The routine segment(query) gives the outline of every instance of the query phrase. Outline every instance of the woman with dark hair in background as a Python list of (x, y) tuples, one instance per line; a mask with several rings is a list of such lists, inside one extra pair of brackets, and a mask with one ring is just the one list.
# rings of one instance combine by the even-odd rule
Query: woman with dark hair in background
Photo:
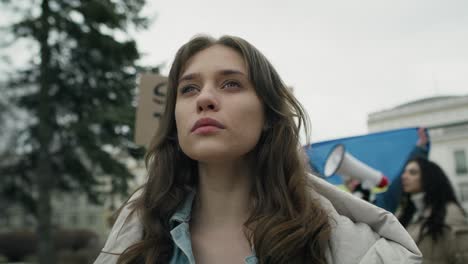
[(404, 194), (401, 211), (399, 215), (399, 220), (406, 228), (418, 245), (422, 253), (425, 264), (464, 263), (468, 263), (468, 247), (466, 214), (460, 204), (457, 200), (453, 189), (448, 178), (444, 172), (437, 164), (422, 157), (417, 157), (408, 161), (402, 176), (402, 185)]
[(121, 210), (104, 247), (95, 263), (169, 263), (173, 264), (214, 263), (345, 263), (350, 264), (399, 263), (420, 263), (420, 253), (411, 238), (391, 214), (341, 191), (309, 173), (300, 145), (299, 134), (301, 125), (308, 126), (306, 113), (266, 58), (253, 46), (242, 38), (227, 36), (217, 39), (201, 36), (193, 39), (179, 49), (169, 74), (168, 91), (165, 111), (147, 154), (148, 180)]

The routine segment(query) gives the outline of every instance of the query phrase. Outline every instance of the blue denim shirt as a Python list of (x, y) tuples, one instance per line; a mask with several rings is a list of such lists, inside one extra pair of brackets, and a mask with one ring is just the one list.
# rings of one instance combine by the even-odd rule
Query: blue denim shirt
[[(191, 243), (191, 238), (189, 228), (189, 223), (193, 201), (194, 200), (195, 192), (191, 192), (188, 196), (182, 207), (170, 218), (171, 231), (170, 232), (175, 245), (172, 260), (171, 258), (170, 264), (195, 264), (195, 259), (193, 255)], [(254, 254), (245, 258), (245, 264), (257, 264), (257, 259)]]

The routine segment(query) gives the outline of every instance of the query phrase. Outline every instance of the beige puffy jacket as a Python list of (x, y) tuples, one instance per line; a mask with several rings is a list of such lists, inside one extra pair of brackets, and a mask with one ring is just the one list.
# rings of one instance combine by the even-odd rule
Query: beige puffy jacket
[[(329, 213), (333, 229), (327, 255), (328, 263), (347, 264), (416, 264), (422, 262), (421, 254), (415, 243), (410, 236), (391, 213), (359, 199), (350, 194), (340, 190), (320, 178), (313, 176), (312, 178), (321, 202)], [(116, 263), (119, 254), (128, 247), (140, 239), (142, 234), (142, 227), (135, 214), (127, 220), (130, 211), (127, 207), (123, 209), (111, 231), (103, 250), (94, 264), (111, 264)]]
[(446, 208), (446, 212), (445, 223), (449, 228), (444, 231), (442, 235), (437, 241), (433, 241), (431, 237), (427, 235), (422, 236), (421, 240), (419, 242), (420, 230), (425, 218), (429, 215), (426, 213), (418, 222), (410, 223), (406, 228), (415, 241), (418, 241), (418, 245), (424, 256), (424, 264), (468, 264), (468, 224), (466, 219), (459, 207), (454, 203), (449, 203)]

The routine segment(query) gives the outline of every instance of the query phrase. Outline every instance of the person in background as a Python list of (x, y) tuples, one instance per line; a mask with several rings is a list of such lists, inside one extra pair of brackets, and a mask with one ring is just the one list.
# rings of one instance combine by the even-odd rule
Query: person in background
[(417, 157), (409, 160), (405, 167), (402, 177), (402, 187), (404, 192), (402, 202), (401, 210), (398, 214), (399, 221), (408, 231), (419, 247), (423, 255), (423, 263), (428, 264), (437, 264), (468, 263), (468, 225), (465, 212), (457, 200), (453, 189), (448, 178), (442, 169), (435, 163), (423, 157)]
[(369, 189), (363, 188), (363, 186), (359, 180), (351, 177), (347, 177), (345, 178), (344, 179), (344, 183), (347, 190), (355, 196), (359, 198), (368, 202), (374, 203), (374, 197), (375, 195), (373, 194), (371, 189)]
[(141, 189), (131, 197), (121, 210), (104, 247), (95, 264), (132, 263), (208, 264), (213, 263), (257, 263), (280, 264), (287, 263), (407, 264), (421, 263), (420, 253), (413, 240), (392, 214), (354, 197), (310, 174), (300, 146), (300, 127), (309, 127), (306, 113), (270, 63), (253, 45), (238, 37), (226, 36), (216, 39), (200, 35), (179, 48), (169, 74), (166, 108), (147, 154), (148, 179)]

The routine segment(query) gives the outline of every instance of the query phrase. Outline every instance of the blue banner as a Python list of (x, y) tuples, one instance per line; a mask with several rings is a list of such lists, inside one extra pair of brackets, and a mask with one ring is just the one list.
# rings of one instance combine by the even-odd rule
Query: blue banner
[[(416, 144), (418, 137), (418, 128), (414, 127), (369, 134), (365, 135), (338, 139), (320, 142), (305, 147), (311, 167), (321, 175), (324, 175), (324, 168), (326, 160), (331, 150), (338, 144), (343, 144), (347, 152), (366, 164), (381, 172), (388, 177), (390, 184), (387, 191), (377, 194), (375, 204), (392, 212), (396, 210), (401, 192), (401, 188), (400, 177), (408, 158), (415, 152)], [(335, 185), (339, 185), (343, 184), (342, 178), (338, 175), (332, 175), (324, 179)], [(427, 152), (423, 155), (427, 156)]]

